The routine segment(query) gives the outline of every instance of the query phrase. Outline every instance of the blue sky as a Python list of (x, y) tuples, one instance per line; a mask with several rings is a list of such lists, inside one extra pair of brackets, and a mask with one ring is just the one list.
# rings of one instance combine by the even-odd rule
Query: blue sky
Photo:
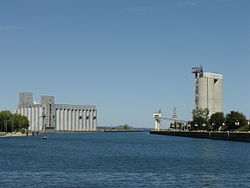
[(248, 117), (250, 116), (250, 13), (250, 0), (244, 0), (104, 0), (1, 0), (0, 5), (0, 55), (1, 75), (0, 110), (14, 110), (18, 104), (18, 98), (19, 92), (32, 92), (36, 100), (40, 100), (40, 95), (52, 95), (56, 97), (56, 103), (69, 104), (93, 104), (97, 106), (98, 112), (98, 124), (114, 126), (127, 123), (132, 126), (139, 127), (153, 127), (152, 113), (160, 107), (166, 116), (171, 116), (174, 106), (176, 107), (178, 116), (183, 119), (191, 119), (191, 112), (194, 107), (194, 77), (191, 73), (191, 67), (202, 65), (206, 71), (224, 73), (224, 113), (234, 110), (242, 112)]

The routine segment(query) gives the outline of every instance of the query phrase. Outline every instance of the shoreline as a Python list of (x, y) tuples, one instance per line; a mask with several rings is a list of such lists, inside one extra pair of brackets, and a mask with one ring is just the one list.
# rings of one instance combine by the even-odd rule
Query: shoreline
[(28, 135), (24, 133), (18, 132), (14, 133), (4, 133), (0, 134), (0, 138), (13, 138), (22, 137), (31, 136), (33, 135), (29, 134)]
[(162, 135), (171, 136), (187, 137), (192, 138), (211, 139), (218, 140), (237, 141), (246, 142), (250, 142), (250, 133), (248, 132), (217, 132), (199, 131), (183, 131), (165, 130), (156, 131), (151, 129), (150, 134)]
[(37, 131), (31, 131), (28, 133), (23, 133), (19, 132), (13, 133), (9, 133), (1, 132), (0, 134), (0, 138), (11, 138), (22, 137), (31, 136), (35, 136), (43, 134), (58, 133), (89, 133), (110, 132), (142, 132), (145, 130), (139, 129), (96, 129), (98, 130), (90, 131), (43, 131), (45, 132)]
[(46, 131), (41, 133), (41, 134), (46, 133), (89, 133), (104, 132), (141, 132), (145, 130), (139, 129), (96, 129), (98, 130), (86, 131)]

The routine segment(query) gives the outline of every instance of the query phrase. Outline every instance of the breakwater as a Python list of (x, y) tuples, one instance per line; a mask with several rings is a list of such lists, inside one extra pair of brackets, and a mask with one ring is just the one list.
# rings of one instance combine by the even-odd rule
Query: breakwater
[(250, 142), (250, 133), (242, 132), (217, 132), (199, 131), (178, 131), (164, 130), (156, 131), (151, 129), (150, 134), (164, 135), (173, 136), (178, 136), (196, 138), (213, 139), (220, 140), (239, 141)]

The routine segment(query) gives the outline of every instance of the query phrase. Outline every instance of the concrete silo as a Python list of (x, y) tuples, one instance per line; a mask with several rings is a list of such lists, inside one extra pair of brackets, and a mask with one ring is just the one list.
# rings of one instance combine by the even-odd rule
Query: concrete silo
[(193, 70), (192, 71), (195, 75), (195, 105), (196, 109), (203, 109), (208, 108), (209, 112), (209, 116), (210, 115), (217, 112), (222, 112), (223, 110), (223, 76), (224, 75), (215, 73), (207, 72), (203, 72), (203, 68), (201, 67), (195, 67), (191, 69)]

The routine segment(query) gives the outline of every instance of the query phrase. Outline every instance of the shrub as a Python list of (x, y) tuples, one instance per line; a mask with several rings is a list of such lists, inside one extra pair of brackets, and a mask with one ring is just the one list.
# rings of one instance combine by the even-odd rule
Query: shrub
[(27, 129), (23, 128), (19, 130), (21, 131), (20, 132), (23, 134), (25, 134), (26, 130)]
[(250, 125), (246, 125), (241, 127), (237, 130), (239, 131), (241, 131), (245, 132), (250, 131)]

